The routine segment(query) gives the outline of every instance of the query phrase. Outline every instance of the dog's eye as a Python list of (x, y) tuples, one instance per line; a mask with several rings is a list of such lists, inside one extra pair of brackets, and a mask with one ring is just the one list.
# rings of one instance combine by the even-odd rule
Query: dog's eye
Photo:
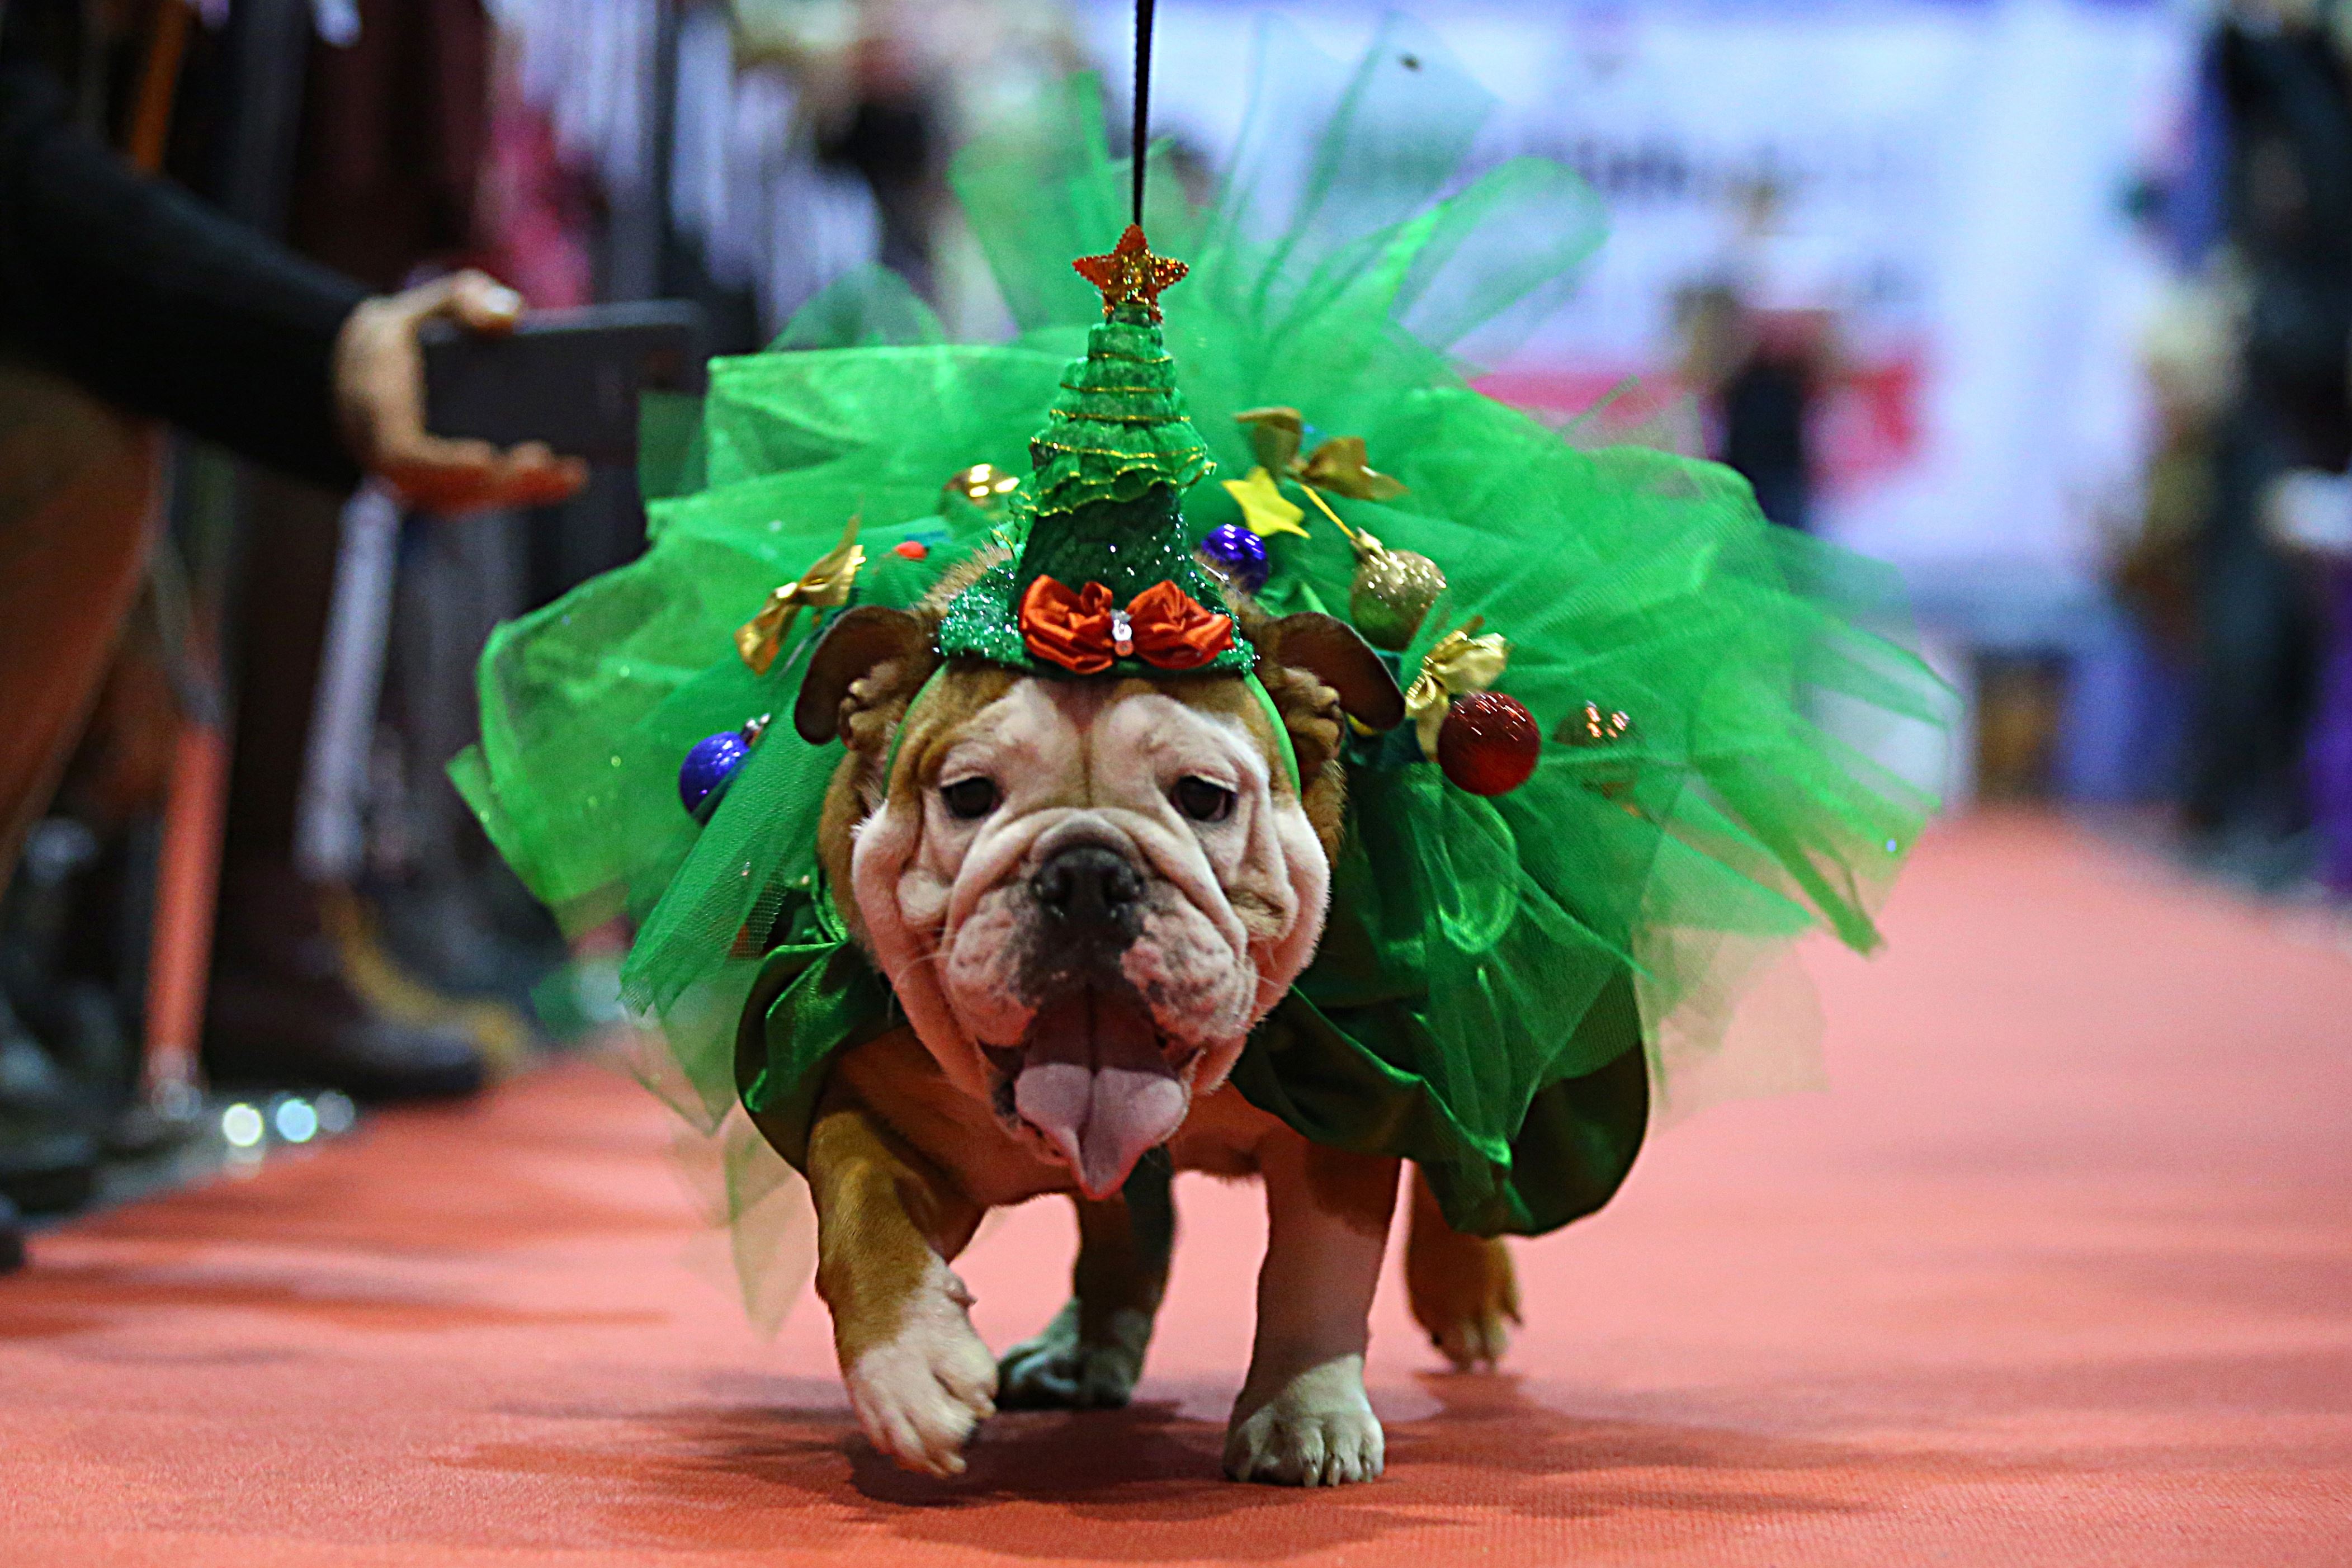
[(1203, 778), (1189, 776), (1179, 781), (1172, 792), (1173, 802), (1183, 816), (1196, 822), (1213, 823), (1223, 822), (1230, 817), (1236, 798), (1234, 791)]
[(1001, 802), (1001, 795), (995, 782), (984, 776), (972, 776), (941, 787), (940, 795), (951, 816), (959, 820), (971, 821), (984, 817), (993, 812)]

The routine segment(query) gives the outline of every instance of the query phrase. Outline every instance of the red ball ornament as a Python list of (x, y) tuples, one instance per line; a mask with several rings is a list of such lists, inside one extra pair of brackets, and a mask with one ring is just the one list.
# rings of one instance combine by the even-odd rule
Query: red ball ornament
[(919, 540), (906, 540), (893, 546), (893, 552), (900, 557), (912, 561), (919, 562), (927, 559), (929, 550), (928, 545)]
[(1437, 759), (1445, 777), (1459, 788), (1482, 796), (1498, 796), (1524, 784), (1536, 767), (1541, 745), (1541, 733), (1530, 711), (1515, 699), (1495, 690), (1466, 694), (1453, 703), (1438, 732)]

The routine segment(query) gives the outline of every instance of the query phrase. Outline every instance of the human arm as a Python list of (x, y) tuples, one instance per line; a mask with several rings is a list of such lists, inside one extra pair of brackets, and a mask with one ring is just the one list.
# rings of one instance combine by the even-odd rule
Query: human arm
[(167, 183), (145, 178), (69, 121), (63, 96), (36, 66), (0, 65), (0, 340), (126, 407), (163, 418), (282, 471), (340, 489), (374, 471), (420, 504), (443, 508), (551, 501), (579, 486), (581, 466), (533, 446), (501, 453), (481, 442), (440, 440), (422, 429), (422, 365), (414, 331), (426, 316), (446, 315), (478, 331), (511, 328), (520, 301), (479, 274), (462, 274), (394, 296), (371, 298), (363, 287), (245, 227)]

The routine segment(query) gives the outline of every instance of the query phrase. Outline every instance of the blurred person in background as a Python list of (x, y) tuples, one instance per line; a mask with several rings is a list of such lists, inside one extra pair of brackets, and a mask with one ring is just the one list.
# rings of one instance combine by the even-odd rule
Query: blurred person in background
[(2352, 455), (2352, 405), (2347, 405), (2347, 351), (2352, 341), (2352, 9), (2339, 0), (2240, 0), (2216, 25), (2204, 60), (2200, 161), (2184, 210), (2214, 214), (2216, 264), (2242, 298), (2236, 395), (2215, 432), (2210, 519), (2198, 552), (2195, 608), (2198, 645), (2185, 812), (2187, 825), (2210, 852), (2259, 876), (2276, 878), (2279, 855), (2309, 824), (2305, 759), (2322, 633), (2311, 584), (2263, 525), (2263, 500), (2282, 476), (2296, 469), (2340, 473)]
[(2213, 522), (2217, 446), (2223, 422), (2235, 405), (2240, 382), (2238, 310), (2231, 289), (2221, 281), (2178, 282), (2168, 290), (2142, 334), (2138, 363), (2150, 395), (2155, 442), (2142, 475), (2138, 511), (2106, 540), (2106, 574), (2116, 601), (2137, 621), (2154, 675), (2153, 690), (2142, 696), (2133, 729), (2143, 799), (2177, 798), (2186, 731), (2180, 700), (2199, 647), (2200, 559)]
[[(304, 864), (296, 854), (341, 543), (341, 487), (269, 473), (247, 483), (233, 647), (236, 724), (223, 833), (219, 914), (205, 1024), (205, 1062), (216, 1079), (236, 1083), (331, 1087), (374, 1100), (463, 1095), (482, 1084), (490, 1038), (466, 1026), (463, 1010), (436, 990), (442, 974), (408, 968), (388, 952), (393, 895), (427, 938), (464, 931), (446, 946), (489, 956), (500, 945), (467, 897), (453, 844), (433, 843), (447, 854), (358, 895), (349, 872)], [(368, 290), (388, 295), (471, 254), (488, 142), (491, 31), (480, 0), (358, 0), (349, 31), (311, 37), (302, 56), (283, 208), (288, 247)], [(455, 611), (459, 585), (442, 580), (438, 595), (404, 604), (387, 653), (386, 720), (358, 743), (397, 733), (413, 797), (398, 826), (415, 835), (444, 826), (460, 814), (425, 743), (466, 700), (463, 689), (418, 692), (413, 666), (436, 661), (436, 611)], [(501, 522), (485, 521), (412, 541), (409, 563), (441, 565)]]
[(2321, 885), (2337, 898), (2352, 898), (2352, 474), (2296, 468), (2275, 481), (2264, 498), (2264, 521), (2274, 539), (2308, 572), (2322, 595), (2327, 644), (2306, 754), (2317, 850)]
[(926, 79), (919, 58), (905, 38), (870, 29), (861, 37), (855, 53), (854, 100), (819, 143), (824, 157), (856, 171), (872, 189), (880, 219), (878, 262), (898, 274), (921, 297), (935, 298), (932, 250), (935, 215), (946, 194), (939, 165), (940, 137), (936, 105), (939, 96)]
[[(110, 116), (91, 97), (89, 14), (78, 5), (10, 0), (0, 13), (0, 879), (15, 871), (28, 827), (40, 816), (93, 704), (140, 584), (152, 539), (159, 448), (132, 414), (167, 420), (332, 497), (368, 473), (420, 506), (446, 510), (551, 501), (579, 487), (581, 466), (534, 446), (503, 451), (425, 432), (418, 326), (439, 316), (489, 333), (511, 329), (521, 302), (486, 276), (464, 272), (400, 291), (374, 288), (239, 226), (171, 184), (141, 176), (93, 133)], [(47, 1204), (94, 1158), (89, 1134), (41, 1050), (0, 1002), (0, 1194)], [(372, 1040), (347, 1029), (323, 1045), (397, 1060), (422, 1056), (450, 1089), (479, 1079), (466, 1042), (377, 1029)], [(248, 623), (264, 626), (287, 607), (264, 593), (249, 605)], [(310, 512), (320, 529), (332, 527), (332, 500)]]
[(1767, 519), (1799, 531), (1811, 531), (1819, 471), (1814, 432), (1820, 407), (1834, 379), (1841, 276), (1834, 255), (1786, 225), (1784, 193), (1771, 179), (1759, 179), (1739, 194), (1737, 234), (1717, 279), (1685, 296), (1680, 312), (1685, 378), (1707, 405), (1711, 455), (1748, 479)]

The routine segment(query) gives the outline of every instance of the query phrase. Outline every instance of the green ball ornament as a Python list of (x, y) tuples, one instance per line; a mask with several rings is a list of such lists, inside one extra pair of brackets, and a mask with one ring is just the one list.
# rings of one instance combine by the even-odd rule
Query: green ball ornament
[(1411, 551), (1390, 550), (1372, 542), (1370, 549), (1362, 551), (1349, 592), (1349, 614), (1357, 630), (1375, 647), (1401, 652), (1410, 645), (1432, 605), (1447, 587), (1444, 572), (1428, 557)]

